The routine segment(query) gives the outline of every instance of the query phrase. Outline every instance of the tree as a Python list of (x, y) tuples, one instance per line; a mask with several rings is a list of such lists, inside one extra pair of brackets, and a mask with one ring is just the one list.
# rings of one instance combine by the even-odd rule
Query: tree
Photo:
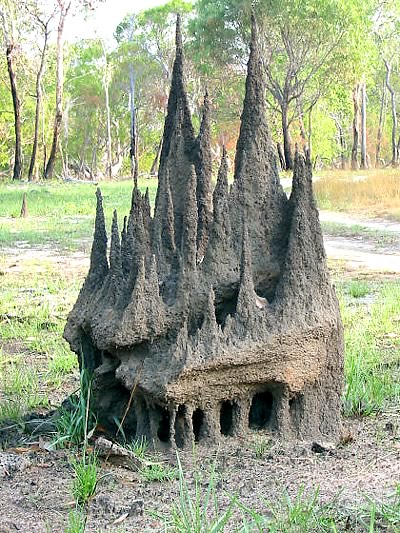
[[(119, 69), (115, 76), (124, 84), (129, 95), (129, 135), (131, 171), (132, 178), (136, 179), (138, 174), (139, 159), (138, 155), (140, 138), (145, 134), (145, 130), (151, 130), (151, 125), (157, 120), (158, 139), (155, 143), (156, 153), (151, 166), (151, 173), (156, 173), (161, 149), (161, 128), (166, 109), (172, 67), (174, 56), (174, 37), (176, 18), (176, 13), (186, 14), (192, 11), (193, 7), (191, 3), (180, 0), (173, 0), (161, 6), (146, 10), (136, 15), (127, 15), (116, 28), (115, 36), (119, 45), (116, 53)], [(141, 122), (141, 134), (139, 137), (139, 113), (141, 108), (145, 123)]]
[(56, 89), (56, 106), (53, 133), (53, 139), (50, 154), (45, 171), (45, 178), (49, 179), (53, 177), (57, 151), (59, 143), (63, 113), (63, 95), (64, 73), (64, 32), (65, 22), (72, 5), (72, 0), (57, 0), (59, 12), (59, 18), (57, 30), (57, 50)]
[[(338, 0), (261, 0), (256, 4), (257, 16), (262, 20), (265, 52), (265, 65), (269, 107), (280, 114), (283, 140), (283, 148), (286, 168), (292, 168), (293, 162), (290, 128), (292, 123), (302, 121), (305, 116), (310, 113), (329, 85), (333, 82), (346, 60), (351, 54), (352, 32), (360, 16), (366, 12), (361, 8), (357, 14), (355, 2), (344, 3)], [(246, 49), (248, 21), (248, 15), (251, 9), (252, 2), (231, 0), (198, 0), (198, 15), (193, 22), (192, 29), (195, 39), (206, 47), (209, 54), (219, 61), (234, 61), (242, 65)], [(302, 135), (306, 137), (304, 126)]]
[(108, 59), (108, 55), (105, 46), (104, 41), (101, 40), (101, 44), (103, 52), (104, 69), (102, 78), (105, 98), (106, 114), (106, 143), (107, 161), (106, 174), (110, 180), (112, 177), (112, 149), (111, 126), (111, 114), (109, 96), (109, 89), (111, 73), (110, 65)]
[[(398, 49), (400, 38), (400, 8), (398, 2), (391, 0), (383, 2), (379, 2), (376, 14), (375, 35), (380, 57), (385, 67), (385, 87), (390, 94), (391, 116), (392, 121), (391, 138), (391, 147), (392, 151), (391, 160), (391, 165), (396, 167), (399, 163), (400, 155), (400, 137), (397, 141), (397, 110), (396, 91), (392, 83), (392, 73), (397, 69), (399, 64), (398, 55)], [(384, 92), (383, 90), (382, 103), (381, 109), (384, 105)], [(380, 127), (382, 128), (383, 117), (380, 121)], [(380, 150), (380, 145), (377, 149), (378, 155)], [(381, 114), (383, 114), (383, 108)]]
[(8, 72), (13, 103), (14, 119), (15, 143), (15, 150), (13, 172), (13, 180), (20, 180), (22, 176), (22, 149), (21, 126), (21, 102), (19, 94), (18, 87), (15, 63), (19, 47), (17, 31), (17, 11), (22, 7), (12, 0), (4, 0), (3, 5), (0, 6), (0, 15), (1, 19), (7, 64), (7, 68)]
[(36, 78), (36, 107), (35, 112), (34, 135), (30, 162), (28, 174), (28, 180), (32, 181), (34, 173), (39, 139), (39, 131), (40, 115), (42, 104), (43, 93), (42, 88), (42, 80), (44, 72), (46, 55), (48, 46), (48, 41), (50, 33), (50, 24), (55, 14), (55, 9), (51, 14), (47, 16), (41, 13), (37, 5), (32, 6), (26, 5), (27, 8), (34, 22), (40, 29), (43, 35), (43, 43), (40, 55), (40, 63)]
[(96, 0), (56, 0), (58, 8), (59, 17), (57, 31), (57, 57), (56, 80), (56, 102), (52, 145), (49, 158), (45, 170), (45, 178), (52, 178), (54, 171), (56, 158), (56, 154), (58, 149), (63, 115), (63, 95), (64, 73), (64, 31), (66, 19), (73, 8), (88, 8), (93, 9)]

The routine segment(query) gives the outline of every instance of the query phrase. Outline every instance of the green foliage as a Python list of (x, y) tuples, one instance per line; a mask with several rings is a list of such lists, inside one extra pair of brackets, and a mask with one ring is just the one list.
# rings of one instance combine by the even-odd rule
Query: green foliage
[[(267, 71), (269, 121), (274, 140), (282, 139), (282, 104), (285, 100), (289, 110), (288, 122), (293, 142), (301, 142), (300, 118), (306, 130), (312, 130), (312, 154), (327, 166), (338, 164), (341, 150), (337, 132), (340, 126), (345, 140), (344, 156), (349, 157), (351, 149), (352, 87), (357, 82), (366, 80), (368, 95), (368, 147), (372, 161), (382, 94), (382, 83), (385, 73), (383, 58), (391, 64), (391, 81), (397, 100), (400, 90), (400, 74), (397, 50), (400, 39), (400, 15), (396, 0), (384, 2), (347, 0), (242, 0), (199, 0), (194, 3), (181, 0), (172, 0), (162, 5), (134, 14), (127, 14), (115, 29), (116, 47), (107, 51), (99, 38), (64, 44), (64, 109), (60, 151), (57, 157), (56, 175), (66, 174), (82, 178), (105, 176), (107, 135), (104, 79), (108, 78), (112, 129), (112, 153), (114, 173), (126, 176), (130, 174), (129, 150), (130, 140), (130, 97), (132, 76), (134, 80), (134, 95), (138, 133), (138, 153), (141, 172), (149, 172), (161, 139), (174, 56), (174, 40), (176, 13), (183, 15), (184, 41), (190, 104), (196, 124), (201, 110), (202, 95), (207, 84), (213, 107), (213, 146), (225, 144), (230, 151), (236, 143), (243, 96), (245, 68), (248, 56), (249, 22), (252, 2), (260, 23)], [(7, 2), (11, 18), (18, 16), (14, 22), (17, 46), (15, 59), (22, 116), (24, 174), (26, 178), (32, 147), (36, 99), (35, 82), (40, 60), (40, 47), (44, 39), (41, 28), (26, 10), (16, 10), (16, 2)], [(42, 177), (45, 157), (49, 155), (52, 138), (55, 96), (56, 44), (50, 43), (46, 60), (43, 82), (44, 89), (36, 172), (38, 178)], [(3, 83), (0, 87), (0, 171), (9, 177), (14, 151), (12, 102), (4, 54), (0, 59), (0, 72)], [(387, 102), (383, 133), (381, 156), (386, 162), (390, 159), (392, 118)], [(50, 14), (50, 5), (43, 5), (44, 15)]]
[(94, 454), (86, 454), (84, 453), (80, 459), (71, 458), (70, 463), (74, 471), (74, 477), (72, 487), (72, 493), (78, 505), (85, 505), (94, 494), (95, 492), (98, 481), (98, 468), (97, 459)]
[[(382, 411), (399, 402), (400, 398), (400, 382), (397, 378), (398, 368), (396, 356), (400, 334), (400, 329), (395, 317), (399, 315), (400, 309), (399, 303), (400, 289), (398, 284), (391, 283), (373, 288), (366, 285), (362, 289), (370, 293), (373, 289), (376, 297), (367, 314), (363, 306), (350, 293), (353, 281), (349, 288), (340, 291), (341, 311), (345, 329), (345, 365), (346, 385), (344, 399), (344, 410), (346, 415), (372, 415)], [(352, 300), (351, 305), (346, 298), (346, 292)]]
[(69, 404), (64, 408), (60, 408), (58, 415), (55, 419), (57, 431), (52, 445), (55, 449), (67, 446), (71, 446), (87, 445), (88, 436), (96, 426), (96, 417), (90, 408), (91, 386), (91, 380), (86, 371), (82, 369), (80, 384), (81, 384), (79, 396), (73, 395), (69, 397)]
[(85, 531), (87, 518), (85, 513), (78, 505), (75, 509), (68, 514), (68, 522), (66, 527), (63, 533), (84, 533)]
[(176, 468), (160, 463), (155, 462), (144, 466), (139, 469), (139, 474), (145, 481), (154, 482), (161, 482), (172, 481), (178, 478), (178, 471)]
[(185, 477), (179, 455), (177, 455), (179, 479), (179, 497), (177, 501), (173, 503), (167, 515), (161, 515), (154, 513), (157, 517), (162, 520), (166, 529), (179, 533), (217, 533), (225, 531), (225, 527), (231, 518), (235, 501), (233, 500), (225, 511), (220, 511), (219, 509), (216, 491), (216, 478), (215, 463), (212, 467), (210, 472), (206, 490), (203, 489), (204, 485), (199, 472), (195, 470), (194, 475), (194, 497), (192, 495)]

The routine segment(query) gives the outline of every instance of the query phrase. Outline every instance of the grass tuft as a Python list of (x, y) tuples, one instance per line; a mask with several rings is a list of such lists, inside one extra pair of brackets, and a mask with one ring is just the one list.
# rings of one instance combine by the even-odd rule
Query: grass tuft
[(86, 523), (87, 519), (86, 514), (78, 505), (77, 508), (70, 512), (68, 516), (68, 522), (66, 527), (63, 533), (84, 533), (86, 528)]
[(366, 296), (370, 293), (370, 287), (368, 283), (362, 281), (354, 280), (349, 283), (348, 288), (349, 294), (354, 298), (362, 298)]
[(73, 395), (69, 397), (70, 402), (69, 406), (60, 410), (59, 415), (55, 420), (57, 432), (52, 444), (53, 448), (61, 448), (67, 446), (77, 446), (82, 444), (86, 447), (88, 434), (96, 427), (96, 417), (90, 408), (91, 386), (91, 382), (84, 369), (81, 373), (81, 384), (79, 396)]
[(140, 459), (144, 459), (149, 446), (146, 438), (142, 436), (141, 438), (130, 443), (127, 443), (125, 446), (128, 450), (134, 453), (134, 455)]
[(177, 501), (172, 504), (168, 514), (164, 515), (153, 513), (158, 519), (162, 520), (166, 531), (173, 531), (176, 533), (219, 533), (225, 531), (225, 527), (231, 519), (235, 502), (233, 499), (225, 511), (220, 511), (217, 496), (215, 463), (210, 472), (206, 490), (204, 490), (204, 485), (198, 471), (194, 473), (194, 495), (192, 495), (185, 477), (178, 453), (177, 455), (179, 482), (179, 497)]
[(146, 465), (139, 469), (139, 474), (143, 480), (151, 482), (161, 482), (172, 481), (178, 478), (179, 474), (178, 469), (161, 463), (155, 463)]
[(72, 458), (70, 462), (73, 468), (75, 477), (74, 478), (72, 486), (72, 493), (78, 505), (85, 505), (92, 496), (94, 495), (98, 481), (98, 468), (97, 459), (94, 454), (85, 454), (79, 459)]
[(262, 459), (266, 453), (268, 451), (271, 449), (272, 441), (262, 436), (256, 436), (253, 441), (252, 444), (252, 448), (257, 459)]

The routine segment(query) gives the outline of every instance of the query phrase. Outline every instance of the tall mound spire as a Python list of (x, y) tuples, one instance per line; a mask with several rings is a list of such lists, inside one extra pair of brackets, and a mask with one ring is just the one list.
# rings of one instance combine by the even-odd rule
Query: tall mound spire
[(196, 174), (197, 206), (199, 219), (197, 241), (199, 256), (204, 255), (210, 218), (211, 190), (211, 171), (210, 120), (209, 116), (210, 110), (208, 96), (205, 97), (203, 117), (198, 138), (195, 134), (190, 112), (184, 77), (184, 60), (181, 25), (181, 17), (177, 14), (176, 35), (176, 54), (172, 74), (171, 86), (168, 103), (167, 115), (165, 121), (161, 156), (158, 176), (160, 185), (156, 198), (155, 215), (158, 220), (166, 217), (162, 212), (166, 205), (160, 198), (161, 191), (165, 190), (165, 182), (169, 179), (174, 215), (174, 231), (176, 243), (180, 243), (182, 238), (182, 223), (185, 211), (187, 184), (191, 181), (192, 165), (194, 165)]
[[(251, 219), (253, 223), (248, 228), (253, 258), (255, 285), (264, 295), (273, 296), (280, 271), (280, 260), (279, 253), (282, 241), (285, 241), (288, 224), (286, 213), (288, 209), (288, 201), (280, 184), (275, 153), (271, 140), (265, 112), (265, 78), (263, 66), (259, 33), (257, 22), (253, 13), (250, 48), (250, 54), (248, 63), (245, 93), (240, 131), (236, 151), (234, 179), (231, 196), (235, 207), (232, 211), (232, 227), (236, 233), (235, 241), (240, 244), (243, 232), (242, 221)], [(272, 274), (268, 279), (264, 276), (267, 269)]]

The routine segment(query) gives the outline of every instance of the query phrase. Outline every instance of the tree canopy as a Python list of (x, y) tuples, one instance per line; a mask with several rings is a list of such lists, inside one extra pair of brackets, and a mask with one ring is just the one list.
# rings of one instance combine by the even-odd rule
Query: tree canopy
[[(60, 50), (53, 42), (62, 9), (96, 8), (97, 3), (80, 1), (1, 0), (0, 6), (3, 52), (0, 64), (1, 139), (0, 146), (0, 168), (7, 175), (31, 179), (43, 177), (52, 146), (55, 150), (55, 175), (103, 176), (110, 175), (130, 175), (134, 154), (139, 172), (154, 172), (157, 165), (174, 53), (174, 29), (177, 12), (183, 16), (187, 79), (194, 123), (198, 125), (203, 93), (207, 86), (212, 106), (213, 130), (213, 150), (217, 161), (224, 144), (231, 151), (236, 142), (243, 95), (245, 67), (247, 61), (251, 11), (255, 12), (260, 28), (266, 84), (266, 100), (272, 137), (280, 154), (283, 168), (291, 168), (295, 142), (310, 150), (315, 165), (345, 166), (353, 156), (358, 166), (363, 149), (368, 155), (367, 164), (399, 164), (400, 140), (398, 129), (398, 100), (400, 89), (400, 68), (397, 51), (400, 44), (400, 9), (397, 1), (364, 0), (361, 4), (355, 0), (198, 0), (194, 3), (181, 0), (172, 0), (158, 7), (125, 16), (115, 28), (115, 45), (110, 48), (99, 38), (62, 43), (63, 57), (62, 101), (57, 95)], [(54, 148), (54, 115), (60, 118), (59, 140)], [(46, 31), (54, 37), (45, 41)]]

